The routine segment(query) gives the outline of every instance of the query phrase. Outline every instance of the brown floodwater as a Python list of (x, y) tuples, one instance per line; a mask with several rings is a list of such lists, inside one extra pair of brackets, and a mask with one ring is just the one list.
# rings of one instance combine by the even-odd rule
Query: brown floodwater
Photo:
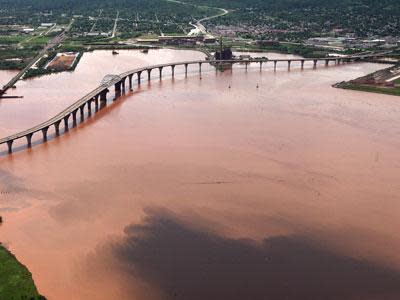
[[(336, 82), (362, 76), (385, 66), (360, 63), (312, 69), (311, 63), (303, 72), (293, 64), (290, 73), (283, 63), (275, 73), (268, 64), (261, 72), (256, 64), (247, 70), (241, 64), (221, 74), (208, 67), (204, 68), (201, 78), (194, 66), (185, 80), (182, 70), (176, 70), (176, 78), (154, 79), (108, 106), (62, 136), (36, 145), (30, 150), (0, 156), (0, 212), (5, 221), (0, 228), (0, 239), (30, 270), (41, 293), (50, 299), (291, 299), (400, 299), (400, 153), (400, 105), (397, 97), (336, 89), (330, 86)], [(45, 120), (95, 87), (105, 74), (115, 74), (147, 64), (203, 58), (203, 54), (191, 51), (159, 50), (145, 54), (135, 51), (121, 51), (117, 57), (106, 50), (85, 54), (75, 72), (59, 74), (21, 82), (10, 93), (24, 95), (24, 99), (1, 101), (0, 106), (0, 134), (4, 136)]]

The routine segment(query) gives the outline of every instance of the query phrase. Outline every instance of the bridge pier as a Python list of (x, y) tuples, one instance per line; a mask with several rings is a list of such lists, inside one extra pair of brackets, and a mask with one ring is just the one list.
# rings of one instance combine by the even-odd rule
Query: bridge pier
[(329, 65), (329, 60), (327, 58), (325, 61), (325, 66), (328, 67)]
[(84, 111), (85, 103), (79, 107), (80, 113), (80, 119), (82, 123), (84, 120)]
[(129, 88), (132, 92), (133, 88), (132, 81), (133, 74), (129, 74), (131, 75), (128, 75), (129, 81)]
[(305, 60), (301, 60), (301, 70), (305, 70), (304, 69)]
[(47, 140), (47, 134), (49, 127), (46, 127), (41, 130), (43, 135), (43, 141), (46, 142)]
[(291, 62), (292, 61), (288, 60), (288, 71), (290, 71), (291, 67)]
[(56, 136), (59, 136), (60, 135), (59, 128), (61, 121), (60, 119), (58, 122), (57, 120), (54, 124)]
[(159, 67), (159, 80), (162, 80), (162, 75), (163, 67)]
[(199, 62), (199, 72), (201, 76), (202, 70), (202, 64), (203, 63)]
[(175, 65), (171, 65), (172, 74), (172, 78), (174, 78), (175, 74)]
[(245, 69), (247, 72), (248, 68), (249, 63), (247, 62), (245, 62)]
[(274, 64), (274, 71), (276, 71), (277, 67), (277, 62), (275, 59)]
[(115, 95), (114, 100), (121, 96), (121, 81), (120, 81), (116, 83), (115, 84)]
[(63, 118), (64, 121), (65, 131), (68, 131), (69, 129), (68, 121), (70, 116), (69, 114), (67, 115)]
[(98, 98), (99, 98), (97, 94), (94, 98), (95, 106), (95, 111), (97, 112), (99, 108), (99, 102)]
[(25, 136), (27, 140), (27, 147), (30, 148), (31, 148), (32, 144), (32, 139), (33, 133), (30, 133)]
[(91, 116), (91, 111), (92, 113), (91, 108), (91, 106), (92, 100), (88, 100), (90, 101), (87, 101), (88, 111), (88, 116)]
[(151, 80), (151, 73), (152, 69), (147, 69), (148, 77), (148, 82), (152, 81)]
[(125, 83), (126, 77), (124, 77), (123, 79), (122, 77), (121, 84), (122, 88), (122, 92), (124, 95), (126, 91), (126, 87)]
[(262, 69), (263, 62), (261, 61), (260, 61), (260, 72)]
[(79, 109), (77, 109), (72, 112), (73, 122), (73, 126), (76, 126), (77, 124), (77, 116), (76, 118), (77, 114), (77, 113)]
[(9, 140), (8, 142), (7, 140), (8, 152), (10, 155), (12, 152), (12, 145), (14, 141), (15, 140)]
[(188, 65), (189, 64), (185, 63), (185, 76), (187, 79), (188, 69)]
[(138, 85), (142, 84), (141, 83), (141, 73), (142, 73), (140, 70), (138, 73), (137, 71), (137, 75)]
[(100, 101), (105, 103), (107, 100), (107, 94), (109, 91), (110, 90), (106, 89), (100, 92)]
[(315, 59), (313, 62), (314, 63), (313, 68), (316, 69), (317, 67), (317, 63), (319, 61)]

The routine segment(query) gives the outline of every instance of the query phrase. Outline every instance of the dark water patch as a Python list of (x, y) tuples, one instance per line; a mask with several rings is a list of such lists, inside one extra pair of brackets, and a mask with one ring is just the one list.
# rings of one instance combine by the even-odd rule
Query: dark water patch
[(250, 240), (240, 240), (230, 239), (183, 224), (170, 214), (152, 214), (147, 216), (142, 224), (128, 226), (125, 230), (126, 236), (124, 240), (112, 247), (114, 255), (132, 279), (132, 285), (138, 279), (148, 282), (150, 286), (161, 290), (166, 299), (284, 299), (292, 300), (329, 299), (400, 299), (400, 273), (369, 262), (336, 254), (325, 248), (299, 236), (278, 236), (265, 239), (260, 243)]
[(26, 190), (24, 180), (21, 178), (12, 174), (12, 173), (6, 170), (2, 169), (0, 169), (0, 195), (4, 196), (8, 195), (12, 193), (22, 192)]

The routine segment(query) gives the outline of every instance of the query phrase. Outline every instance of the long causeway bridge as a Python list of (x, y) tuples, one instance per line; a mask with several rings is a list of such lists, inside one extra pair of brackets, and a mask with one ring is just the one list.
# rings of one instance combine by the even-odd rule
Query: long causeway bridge
[(94, 104), (96, 113), (101, 108), (105, 106), (107, 102), (107, 95), (113, 88), (115, 93), (114, 100), (117, 100), (126, 90), (127, 82), (130, 90), (133, 90), (134, 81), (139, 87), (142, 81), (142, 77), (147, 74), (147, 80), (150, 81), (152, 71), (158, 70), (160, 80), (163, 76), (163, 69), (167, 68), (171, 68), (171, 76), (174, 77), (176, 67), (184, 67), (185, 77), (188, 75), (188, 68), (191, 64), (197, 66), (200, 75), (202, 71), (202, 65), (209, 64), (214, 66), (240, 63), (245, 64), (246, 70), (249, 64), (259, 64), (261, 70), (265, 64), (272, 64), (275, 71), (278, 64), (286, 63), (289, 70), (294, 62), (300, 63), (301, 69), (303, 69), (306, 62), (312, 62), (313, 68), (317, 68), (318, 63), (323, 63), (326, 67), (331, 63), (338, 65), (344, 63), (348, 63), (358, 61), (365, 61), (378, 58), (383, 56), (387, 53), (381, 54), (367, 54), (356, 56), (321, 58), (275, 59), (271, 60), (260, 58), (261, 59), (238, 60), (200, 60), (154, 65), (129, 71), (116, 76), (110, 76), (108, 80), (104, 80), (98, 87), (50, 119), (29, 129), (17, 133), (0, 139), (0, 146), (4, 144), (7, 146), (8, 153), (12, 154), (14, 141), (21, 139), (26, 139), (27, 148), (32, 147), (32, 139), (35, 134), (41, 133), (41, 138), (45, 143), (48, 138), (48, 132), (51, 127), (54, 127), (56, 136), (60, 136), (60, 127), (64, 126), (64, 132), (68, 131), (70, 126), (75, 127), (78, 121), (78, 115), (81, 123), (85, 118), (85, 110), (90, 117), (92, 110), (92, 105)]

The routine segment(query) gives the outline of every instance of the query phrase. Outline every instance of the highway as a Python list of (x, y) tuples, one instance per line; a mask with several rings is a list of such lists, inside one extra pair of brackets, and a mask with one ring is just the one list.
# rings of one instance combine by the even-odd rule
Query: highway
[(0, 91), (0, 100), (2, 97), (2, 95), (4, 95), (8, 89), (14, 86), (18, 80), (22, 78), (24, 74), (42, 58), (48, 51), (50, 49), (56, 46), (62, 42), (65, 37), (66, 32), (68, 32), (72, 25), (74, 21), (74, 19), (72, 19), (68, 26), (63, 30), (64, 31), (49, 41), (43, 49), (30, 61), (26, 67), (17, 74), (5, 85), (3, 87)]

